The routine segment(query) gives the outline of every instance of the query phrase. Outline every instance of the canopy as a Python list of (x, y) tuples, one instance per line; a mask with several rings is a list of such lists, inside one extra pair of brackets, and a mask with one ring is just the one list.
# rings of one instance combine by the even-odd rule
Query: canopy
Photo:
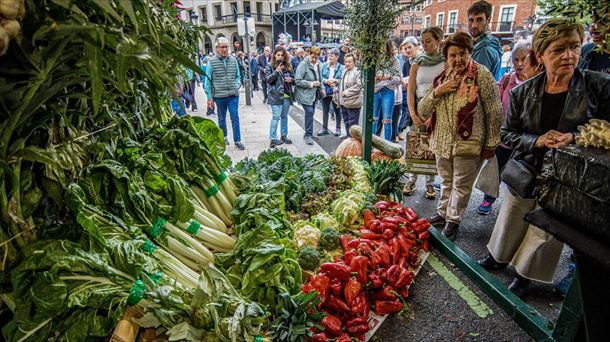
[(274, 45), (278, 39), (278, 36), (282, 33), (286, 33), (293, 37), (293, 41), (301, 41), (307, 44), (316, 42), (321, 36), (321, 20), (344, 19), (344, 13), (345, 5), (339, 1), (334, 0), (330, 1), (308, 2), (284, 8), (273, 14), (273, 21), (272, 28)]
[(332, 19), (340, 19), (344, 18), (344, 11), (345, 5), (339, 1), (325, 1), (321, 2), (309, 2), (297, 5), (282, 9), (274, 14), (277, 15), (282, 15), (290, 13), (293, 14), (297, 12), (308, 12), (315, 11), (315, 13), (319, 15), (321, 19), (329, 20)]

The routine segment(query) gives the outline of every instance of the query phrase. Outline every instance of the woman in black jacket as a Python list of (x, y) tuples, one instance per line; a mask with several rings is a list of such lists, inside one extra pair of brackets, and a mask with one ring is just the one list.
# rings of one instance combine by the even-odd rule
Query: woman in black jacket
[[(271, 141), (270, 148), (286, 143), (291, 145), (292, 141), (287, 137), (288, 131), (288, 112), (291, 104), (292, 90), (291, 86), (294, 78), (294, 74), (290, 60), (290, 56), (284, 47), (278, 46), (274, 51), (270, 62), (265, 68), (265, 77), (267, 81), (267, 92), (268, 90), (267, 104), (271, 105), (273, 117), (271, 121), (269, 137)], [(281, 138), (277, 140), (277, 125), (281, 120)]]
[(533, 49), (538, 59), (544, 66), (544, 72), (519, 86), (511, 92), (510, 107), (501, 131), (502, 142), (516, 150), (503, 173), (503, 178), (510, 191), (504, 194), (502, 206), (488, 245), (489, 255), (478, 262), (487, 269), (501, 269), (510, 263), (517, 270), (517, 275), (508, 288), (519, 296), (523, 296), (531, 280), (551, 283), (564, 245), (547, 233), (523, 220), (524, 214), (535, 209), (537, 202), (532, 193), (534, 178), (541, 169), (544, 155), (548, 150), (574, 143), (578, 127), (593, 118), (609, 119), (610, 113), (610, 75), (581, 70), (576, 67), (579, 60), (583, 35), (583, 27), (572, 19), (555, 18), (549, 20), (538, 29), (533, 40)]

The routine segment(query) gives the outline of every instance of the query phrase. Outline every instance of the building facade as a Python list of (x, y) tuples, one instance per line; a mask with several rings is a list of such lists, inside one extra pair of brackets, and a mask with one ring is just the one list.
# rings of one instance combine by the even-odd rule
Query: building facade
[(405, 0), (401, 0), (400, 3), (404, 10), (397, 27), (391, 32), (391, 36), (396, 40), (401, 40), (409, 36), (419, 37), (423, 28), (424, 6), (422, 3), (411, 7), (411, 1)]
[[(521, 29), (531, 27), (530, 22), (535, 18), (537, 1), (535, 0), (487, 0), (493, 5), (490, 27), (490, 31), (495, 35), (501, 37), (512, 37), (515, 32)], [(436, 26), (441, 27), (446, 34), (451, 34), (458, 31), (467, 31), (468, 26), (467, 11), (471, 4), (478, 0), (426, 0), (423, 4), (423, 27)]]
[[(244, 38), (238, 35), (237, 19), (247, 16), (255, 19), (255, 32), (250, 34), (250, 50), (260, 49), (266, 45), (270, 45), (272, 41), (272, 14), (279, 10), (281, 0), (182, 0), (183, 7), (187, 9), (183, 14), (183, 19), (189, 20), (193, 12), (197, 14), (197, 24), (209, 28), (210, 32), (203, 37), (199, 48), (201, 52), (209, 53), (214, 51), (214, 42), (219, 37), (225, 37), (231, 42), (230, 51), (244, 50)], [(239, 48), (236, 47), (235, 42), (239, 42)]]

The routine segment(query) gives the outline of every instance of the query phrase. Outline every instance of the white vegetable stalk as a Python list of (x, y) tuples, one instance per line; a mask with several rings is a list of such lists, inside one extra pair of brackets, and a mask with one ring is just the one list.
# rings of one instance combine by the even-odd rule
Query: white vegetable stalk
[(192, 249), (198, 253), (202, 258), (197, 258), (193, 260), (202, 260), (206, 259), (205, 265), (214, 260), (213, 254), (204, 246), (198, 241), (188, 234), (182, 230), (176, 227), (172, 223), (166, 222), (165, 228), (178, 237), (186, 241)]
[(194, 209), (195, 207), (194, 217), (197, 221), (204, 225), (221, 232), (226, 233), (227, 229), (226, 225), (216, 216), (207, 210), (193, 203)]
[[(226, 234), (205, 226), (194, 220), (187, 222), (179, 222), (175, 225), (192, 234), (198, 239), (206, 246), (218, 250), (218, 249), (227, 250), (232, 250), (235, 245), (235, 240), (230, 236)], [(198, 226), (196, 232), (189, 232), (189, 227), (194, 224), (194, 225)]]
[(157, 248), (153, 254), (153, 255), (160, 264), (165, 274), (174, 279), (188, 289), (196, 288), (198, 283), (198, 274), (192, 269), (173, 256), (162, 248)]
[(228, 202), (224, 196), (219, 192), (214, 195), (208, 198), (206, 194), (201, 188), (193, 185), (192, 189), (198, 199), (203, 202), (206, 207), (210, 209), (210, 211), (223, 221), (227, 226), (232, 224), (232, 219), (230, 213), (232, 206)]

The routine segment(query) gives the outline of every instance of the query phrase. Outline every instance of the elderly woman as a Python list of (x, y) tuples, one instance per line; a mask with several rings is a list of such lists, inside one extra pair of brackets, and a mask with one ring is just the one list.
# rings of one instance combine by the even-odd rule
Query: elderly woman
[[(547, 21), (536, 32), (533, 41), (533, 48), (537, 58), (544, 66), (544, 72), (511, 91), (510, 108), (501, 131), (502, 142), (516, 150), (512, 158), (506, 166), (502, 176), (510, 191), (504, 193), (502, 206), (488, 245), (489, 254), (477, 262), (486, 269), (497, 270), (505, 268), (509, 263), (515, 267), (517, 275), (508, 288), (519, 296), (523, 296), (531, 280), (551, 283), (562, 249), (562, 244), (547, 233), (523, 220), (524, 215), (536, 208), (537, 202), (531, 192), (536, 174), (540, 171), (546, 151), (572, 143), (577, 133), (577, 126), (586, 123), (592, 118), (608, 119), (610, 111), (610, 75), (577, 69), (583, 37), (583, 27), (572, 19), (555, 18)], [(510, 168), (517, 163), (526, 167)]]
[(298, 65), (295, 75), (295, 82), (296, 86), (295, 93), (295, 100), (302, 105), (305, 113), (304, 118), (305, 130), (304, 139), (307, 144), (313, 145), (314, 141), (313, 132), (313, 120), (316, 101), (320, 92), (321, 95), (321, 68), (318, 59), (321, 52), (320, 48), (316, 46), (312, 46), (309, 51), (309, 55)]
[(344, 123), (346, 131), (346, 135), (341, 137), (343, 139), (350, 137), (349, 128), (354, 125), (358, 124), (359, 120), (363, 97), (363, 88), (361, 74), (356, 65), (356, 59), (355, 55), (351, 53), (347, 53), (344, 57), (345, 66), (345, 70), (342, 77), (339, 82), (337, 89), (336, 96)]
[(327, 61), (322, 66), (322, 83), (324, 88), (322, 103), (323, 117), (322, 128), (318, 135), (319, 136), (329, 135), (328, 125), (330, 109), (332, 105), (335, 121), (336, 121), (335, 130), (335, 136), (341, 136), (341, 116), (339, 106), (332, 100), (334, 95), (337, 91), (337, 85), (344, 71), (344, 68), (342, 64), (338, 63), (338, 60), (340, 53), (339, 49), (333, 48), (327, 53)]
[(437, 225), (445, 223), (442, 233), (451, 241), (456, 238), (461, 217), (467, 207), (473, 184), (483, 160), (493, 157), (500, 140), (500, 130), (502, 115), (497, 85), (493, 76), (486, 67), (475, 62), (470, 58), (473, 47), (472, 37), (463, 32), (458, 32), (447, 38), (443, 45), (443, 54), (447, 62), (447, 68), (435, 78), (426, 96), (419, 102), (418, 111), (421, 115), (429, 115), (428, 128), (431, 133), (430, 148), (436, 156), (437, 169), (441, 180), (441, 197), (437, 206), (437, 214), (430, 219), (430, 224)]

